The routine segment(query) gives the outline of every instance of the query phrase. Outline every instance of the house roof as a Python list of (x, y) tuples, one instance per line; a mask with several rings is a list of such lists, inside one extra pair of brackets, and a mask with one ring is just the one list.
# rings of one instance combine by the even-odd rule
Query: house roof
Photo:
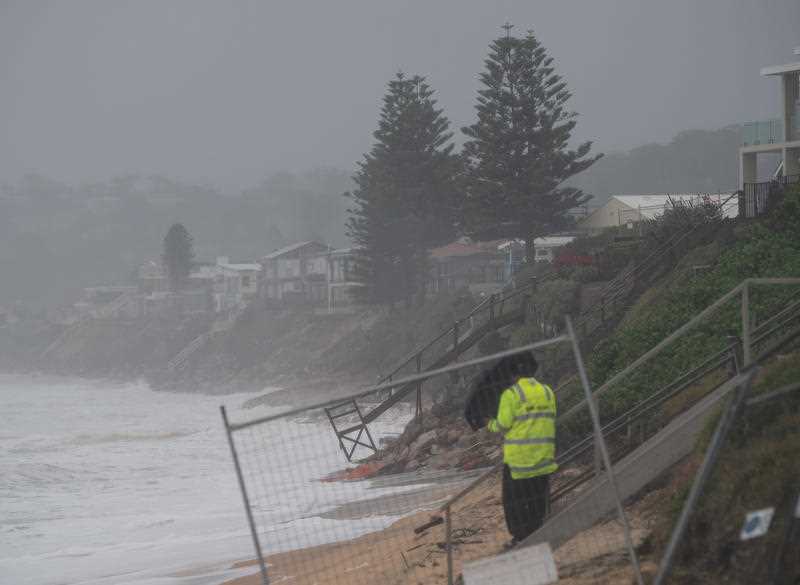
[(790, 73), (800, 71), (800, 62), (791, 63), (782, 65), (770, 66), (762, 68), (760, 72), (762, 76), (781, 75), (785, 73)]
[(545, 237), (534, 238), (534, 247), (547, 248), (561, 247), (570, 243), (576, 239), (574, 236), (549, 236)]
[(262, 267), (260, 264), (254, 263), (228, 263), (224, 264), (220, 264), (221, 267), (237, 271), (260, 271)]
[(507, 250), (509, 247), (516, 246), (520, 247), (525, 245), (525, 240), (519, 239), (515, 239), (511, 240), (505, 240), (498, 244), (497, 247), (498, 250)]
[(350, 255), (354, 252), (355, 248), (351, 247), (346, 247), (348, 248), (341, 248), (332, 250), (329, 252), (331, 255), (342, 256)]
[(328, 247), (321, 243), (313, 241), (303, 241), (283, 247), (272, 252), (263, 257), (262, 260), (273, 260), (285, 255), (299, 250), (305, 247), (313, 246), (319, 249), (327, 249)]
[(488, 253), (486, 249), (477, 245), (460, 242), (453, 242), (451, 243), (431, 250), (431, 257), (435, 259), (454, 257), (464, 257)]

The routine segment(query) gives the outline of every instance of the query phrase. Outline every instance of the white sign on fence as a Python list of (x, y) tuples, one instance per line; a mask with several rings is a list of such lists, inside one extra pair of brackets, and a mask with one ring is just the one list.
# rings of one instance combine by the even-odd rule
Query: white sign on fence
[(543, 543), (536, 545), (522, 548), (491, 558), (465, 563), (463, 567), (464, 585), (549, 585), (558, 581), (558, 574), (549, 544)]
[(751, 512), (747, 514), (740, 535), (740, 540), (747, 540), (759, 537), (765, 535), (769, 528), (774, 512), (774, 507)]

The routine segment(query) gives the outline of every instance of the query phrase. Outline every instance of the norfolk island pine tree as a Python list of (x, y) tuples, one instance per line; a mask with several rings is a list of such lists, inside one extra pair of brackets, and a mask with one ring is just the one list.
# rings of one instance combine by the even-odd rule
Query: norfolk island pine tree
[(493, 41), (480, 78), (483, 87), (478, 91), (476, 123), (461, 130), (467, 136), (463, 151), (467, 166), (467, 185), (463, 220), (467, 233), (479, 239), (510, 237), (527, 240), (529, 259), (533, 251), (533, 238), (570, 226), (571, 221), (568, 212), (591, 198), (579, 189), (563, 185), (565, 180), (586, 169), (603, 155), (590, 155), (591, 142), (584, 142), (572, 150), (569, 145), (577, 114), (566, 109), (571, 94), (562, 78), (555, 71), (552, 58), (530, 30), (523, 39), (506, 34)]
[(364, 285), (356, 293), (363, 302), (393, 304), (402, 299), (409, 306), (413, 298), (423, 293), (428, 269), (428, 255), (430, 248), (453, 239), (455, 232), (457, 183), (462, 168), (459, 157), (453, 154), (448, 120), (436, 105), (432, 90), (423, 77), (407, 78), (400, 72), (388, 84), (372, 149), (364, 157), (354, 178), (356, 189), (347, 194), (353, 201), (346, 231), (356, 247), (354, 277)]

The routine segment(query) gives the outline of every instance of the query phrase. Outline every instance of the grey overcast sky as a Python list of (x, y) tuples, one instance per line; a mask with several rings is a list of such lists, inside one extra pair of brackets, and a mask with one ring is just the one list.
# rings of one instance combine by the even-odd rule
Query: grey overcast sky
[(800, 0), (371, 0), (215, 1), (201, 0), (73, 1), (0, 0), (0, 181), (14, 181), (27, 172), (39, 172), (67, 181), (99, 179), (126, 172), (163, 173), (184, 179), (211, 182), (230, 190), (251, 184), (271, 172), (330, 165), (350, 169), (369, 146), (386, 81), (399, 69), (427, 76), (456, 130), (472, 121), (477, 81), (490, 40), (502, 32), (499, 25), (509, 19), (518, 33), (532, 28), (549, 50), (574, 93), (572, 108), (581, 114), (575, 138), (594, 140), (601, 151), (624, 149), (649, 141), (665, 141), (682, 129), (711, 128), (778, 114), (777, 81), (758, 77), (760, 66), (793, 61), (792, 48), (800, 44)]

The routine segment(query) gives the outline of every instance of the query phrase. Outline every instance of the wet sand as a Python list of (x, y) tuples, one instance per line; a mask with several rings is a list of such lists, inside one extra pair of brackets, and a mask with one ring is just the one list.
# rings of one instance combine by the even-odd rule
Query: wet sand
[[(443, 585), (447, 583), (445, 528), (443, 522), (416, 535), (414, 529), (428, 523), (436, 510), (435, 501), (463, 482), (446, 485), (428, 486), (430, 509), (418, 511), (396, 521), (386, 528), (351, 540), (280, 553), (266, 556), (271, 584), (285, 582), (295, 585), (370, 585), (374, 584), (399, 585)], [(599, 583), (614, 585), (630, 585), (632, 575), (625, 552), (623, 535), (616, 521), (609, 520), (579, 534), (563, 544), (554, 554), (562, 577), (559, 582), (568, 585), (584, 585)], [(459, 502), (453, 509), (452, 521), (454, 574), (458, 575), (464, 562), (501, 554), (510, 538), (504, 520), (498, 475), (485, 482)], [(628, 511), (636, 544), (642, 543), (649, 533), (646, 501), (630, 507)], [(334, 518), (349, 518), (360, 517), (375, 506), (364, 501), (346, 505), (327, 513)], [(227, 581), (223, 585), (261, 585), (260, 573), (255, 573)], [(406, 509), (400, 494), (386, 497), (396, 510)], [(257, 567), (255, 560), (235, 564), (235, 568)]]
[[(348, 541), (327, 544), (270, 555), (265, 551), (271, 584), (289, 579), (292, 584), (306, 585), (333, 583), (404, 583), (408, 574), (415, 573), (421, 558), (430, 556), (428, 548), (432, 546), (439, 551), (444, 550), (435, 543), (444, 541), (444, 524), (440, 524), (420, 534), (415, 534), (414, 529), (427, 523), (437, 514), (440, 506), (485, 470), (476, 470), (468, 472), (458, 471), (401, 474), (373, 479), (372, 488), (404, 487), (423, 482), (417, 489), (344, 504), (324, 513), (320, 517), (341, 520), (358, 519), (373, 516), (378, 509), (385, 516), (407, 515), (383, 530), (370, 533)], [(225, 581), (225, 585), (261, 585), (260, 573)], [(258, 568), (257, 560), (236, 563), (235, 568), (250, 567)]]

